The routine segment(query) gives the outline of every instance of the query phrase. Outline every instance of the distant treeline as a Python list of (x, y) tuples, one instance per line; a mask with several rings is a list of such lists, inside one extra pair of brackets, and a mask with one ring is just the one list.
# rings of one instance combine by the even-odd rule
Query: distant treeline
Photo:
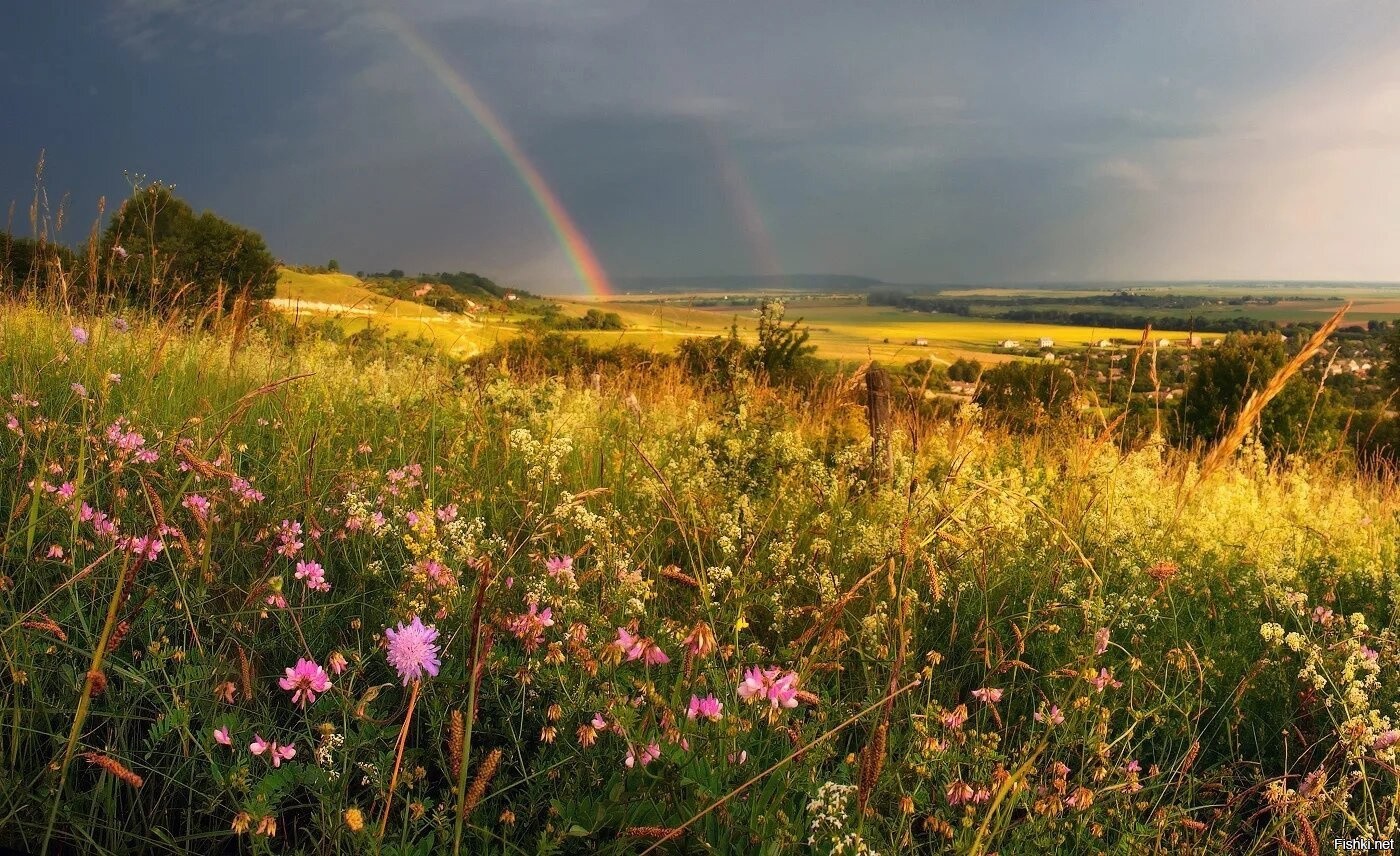
[(1183, 328), (1199, 332), (1225, 333), (1236, 332), (1258, 333), (1280, 330), (1282, 325), (1274, 321), (1246, 317), (1230, 318), (1209, 318), (1201, 316), (1172, 315), (1152, 316), (1099, 311), (1068, 311), (1052, 309), (1014, 309), (995, 315), (1000, 319), (1022, 322), (1088, 327), (1141, 329), (1150, 325), (1153, 329), (1174, 329)]
[(1157, 309), (1193, 309), (1209, 305), (1273, 304), (1278, 299), (1271, 297), (1234, 297), (1226, 299), (1175, 295), (1143, 295), (1121, 292), (1091, 297), (1032, 298), (1035, 307), (1024, 308), (1027, 298), (982, 297), (968, 298), (914, 295), (892, 291), (879, 291), (868, 294), (868, 304), (890, 306), (914, 311), (950, 314), (965, 317), (988, 317), (1011, 321), (1076, 326), (1116, 328), (1141, 328), (1150, 325), (1156, 329), (1184, 328), (1202, 332), (1267, 332), (1281, 329), (1282, 325), (1274, 321), (1247, 317), (1221, 318), (1182, 314), (1161, 315), (1129, 314), (1105, 310), (1059, 309), (1054, 306), (1074, 306), (1090, 302), (1108, 306), (1139, 307)]

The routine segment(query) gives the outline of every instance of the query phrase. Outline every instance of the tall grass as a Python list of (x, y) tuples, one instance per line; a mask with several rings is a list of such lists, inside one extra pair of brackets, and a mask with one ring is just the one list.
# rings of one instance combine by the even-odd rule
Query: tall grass
[[(258, 320), (246, 308), (184, 323), (43, 296), (0, 306), (0, 759), (0, 844), (50, 852), (686, 852), (1307, 852), (1329, 837), (1393, 835), (1397, 820), (1396, 490), (1333, 461), (1268, 462), (1248, 441), (1202, 481), (1198, 459), (1157, 443), (1122, 451), (1089, 427), (1018, 439), (987, 428), (973, 410), (941, 423), (896, 405), (887, 477), (871, 481), (869, 437), (854, 385), (838, 380), (804, 395), (747, 383), (707, 392), (676, 371), (639, 365), (596, 377), (547, 377), (519, 365), (470, 372), (439, 358), (364, 351)], [(406, 686), (386, 659), (383, 630), (416, 617), (440, 630), (441, 672)], [(330, 671), (331, 688), (303, 707), (278, 682), (303, 657)], [(255, 739), (295, 748), (289, 759), (251, 752)], [(308, 586), (309, 564), (323, 567), (329, 592)]]

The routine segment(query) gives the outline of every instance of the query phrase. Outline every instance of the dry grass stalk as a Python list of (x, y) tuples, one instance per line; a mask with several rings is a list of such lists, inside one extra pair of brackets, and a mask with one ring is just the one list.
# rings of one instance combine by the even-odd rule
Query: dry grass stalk
[(43, 631), (48, 633), (61, 641), (66, 642), (68, 638), (65, 632), (52, 618), (46, 615), (41, 615), (41, 620), (36, 620), (24, 621), (21, 626), (25, 628)]
[(623, 833), (623, 837), (656, 840), (665, 839), (679, 835), (683, 830), (665, 827), (647, 826), (626, 828)]
[(86, 752), (81, 755), (90, 763), (102, 769), (117, 778), (135, 788), (141, 788), (144, 783), (143, 778), (129, 769), (116, 759), (97, 752)]
[(1197, 484), (1205, 481), (1235, 453), (1245, 438), (1256, 425), (1264, 409), (1284, 388), (1287, 383), (1321, 348), (1329, 336), (1336, 330), (1353, 303), (1349, 301), (1318, 329), (1297, 354), (1278, 370), (1264, 387), (1251, 394), (1230, 430), (1209, 454), (1202, 465)]
[(464, 717), (461, 711), (454, 709), (451, 713), (449, 731), (448, 750), (450, 770), (454, 780), (458, 775), (462, 761), (462, 753), (465, 735)]
[(884, 718), (877, 727), (862, 753), (859, 766), (860, 774), (858, 793), (858, 805), (862, 815), (866, 810), (869, 802), (884, 766), (886, 753), (888, 733), (888, 718)]
[(503, 752), (498, 748), (492, 750), (483, 761), (476, 774), (466, 794), (465, 805), (465, 813), (470, 814), (483, 798), (487, 787), (497, 771)]
[(1302, 842), (1308, 856), (1320, 856), (1320, 847), (1316, 833), (1307, 817), (1300, 814), (1298, 818)]
[(240, 688), (244, 699), (251, 699), (253, 696), (253, 670), (249, 659), (246, 653), (242, 647), (238, 645), (237, 649), (239, 664), (239, 673), (241, 684)]
[(685, 573), (678, 567), (673, 565), (661, 568), (660, 575), (673, 581), (697, 590), (700, 590), (700, 583), (693, 577)]

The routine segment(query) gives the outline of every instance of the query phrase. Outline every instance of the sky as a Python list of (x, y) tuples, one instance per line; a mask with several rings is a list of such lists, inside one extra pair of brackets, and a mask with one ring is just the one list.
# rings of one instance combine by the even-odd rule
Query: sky
[(48, 211), (65, 210), (62, 237), (73, 243), (128, 193), (131, 175), (166, 181), (194, 205), (260, 231), (280, 259), (308, 265), (336, 258), (345, 270), (473, 271), (542, 292), (581, 290), (580, 253), (596, 258), (607, 277), (843, 273), (907, 283), (1216, 279), (1400, 280), (1400, 5), (1382, 2), (1146, 2), (723, 0), (57, 0), (10, 4), (0, 42), (0, 204), (14, 203), (14, 231), (27, 233), (37, 159), (43, 151)]

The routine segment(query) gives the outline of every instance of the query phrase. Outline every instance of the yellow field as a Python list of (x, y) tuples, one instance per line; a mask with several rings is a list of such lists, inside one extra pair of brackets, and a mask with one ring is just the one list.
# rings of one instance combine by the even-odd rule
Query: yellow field
[[(795, 306), (788, 311), (789, 319), (801, 317), (808, 326), (819, 357), (841, 360), (878, 359), (897, 362), (926, 358), (948, 363), (960, 356), (974, 356), (982, 361), (1012, 359), (1007, 355), (992, 352), (998, 341), (1015, 338), (1030, 348), (1042, 337), (1053, 339), (1058, 347), (1080, 347), (1105, 338), (1136, 342), (1143, 335), (1141, 329), (1078, 327), (963, 318), (949, 315), (923, 315), (886, 307), (850, 306)], [(560, 302), (566, 312), (580, 316), (590, 307), (618, 313), (627, 325), (627, 330), (583, 334), (596, 343), (632, 342), (661, 350), (672, 350), (683, 337), (725, 334), (736, 320), (742, 335), (753, 336), (756, 325), (757, 309), (693, 308), (619, 300)], [(1187, 333), (1183, 331), (1153, 331), (1153, 339), (1185, 340)], [(930, 346), (912, 345), (917, 338), (928, 339)]]
[[(985, 362), (1012, 359), (1010, 355), (993, 352), (997, 341), (1015, 338), (1030, 348), (1042, 337), (1054, 339), (1057, 347), (1080, 347), (1104, 338), (1136, 342), (1142, 334), (1138, 329), (1077, 327), (1021, 323), (904, 312), (894, 308), (857, 305), (827, 305), (817, 302), (794, 305), (788, 312), (789, 319), (803, 318), (819, 357), (850, 362), (878, 359), (897, 363), (926, 358), (947, 364), (960, 356), (973, 356)], [(374, 292), (353, 276), (342, 274), (308, 274), (282, 270), (273, 307), (301, 317), (332, 317), (350, 334), (373, 324), (391, 334), (426, 338), (457, 356), (468, 356), (520, 334), (520, 327), (530, 316), (517, 313), (483, 313), (477, 317), (443, 313), (418, 303), (393, 299)], [(576, 334), (599, 346), (629, 342), (669, 353), (686, 337), (724, 335), (736, 321), (743, 338), (754, 337), (758, 310), (749, 307), (697, 308), (624, 299), (606, 300), (558, 299), (562, 312), (581, 317), (590, 307), (619, 314), (627, 328), (621, 331), (589, 331)], [(1185, 339), (1185, 332), (1154, 331), (1153, 338)], [(918, 338), (928, 339), (928, 347), (912, 344)]]
[(394, 299), (372, 291), (354, 276), (334, 273), (306, 274), (283, 268), (280, 272), (276, 295), (270, 304), (280, 311), (302, 318), (330, 317), (350, 335), (372, 325), (392, 335), (402, 335), (412, 338), (426, 338), (450, 353), (460, 356), (470, 356), (505, 338), (516, 335), (520, 317), (495, 314), (477, 318), (450, 313), (443, 313), (422, 304)]

